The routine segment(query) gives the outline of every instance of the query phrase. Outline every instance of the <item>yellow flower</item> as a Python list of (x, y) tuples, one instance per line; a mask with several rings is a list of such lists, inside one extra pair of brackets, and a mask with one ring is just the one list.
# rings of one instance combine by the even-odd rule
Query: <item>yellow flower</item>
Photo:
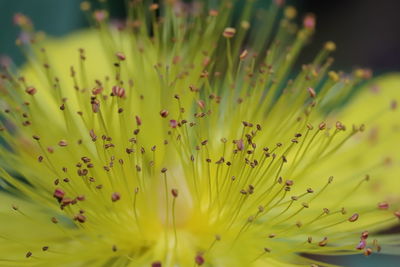
[(98, 29), (83, 31), (61, 39), (42, 42), (43, 35), (35, 33), (29, 19), (19, 14), (16, 20), (25, 34), (17, 42), (25, 52), (29, 63), (18, 75), (11, 66), (5, 66), (1, 82), (1, 136), (5, 142), (1, 149), (1, 185), (4, 189), (0, 194), (0, 265), (5, 266), (262, 266), (319, 265), (314, 255), (341, 255), (384, 251), (394, 254), (400, 238), (379, 233), (396, 224), (400, 216), (398, 180), (399, 163), (397, 154), (399, 129), (397, 104), (399, 79), (395, 74), (368, 82), (371, 72), (360, 68), (352, 74), (331, 71), (329, 55), (337, 46), (329, 41), (312, 63), (303, 66), (301, 71), (291, 79), (292, 67), (300, 51), (315, 30), (315, 16), (307, 15), (301, 28), (294, 23), (296, 11), (292, 6), (287, 9), (278, 29), (273, 29), (275, 17), (282, 12), (282, 1), (276, 1), (268, 8), (269, 16), (254, 16), (255, 9), (251, 0), (244, 6), (239, 20), (232, 20), (232, 6), (224, 2), (214, 7), (211, 1), (201, 6), (168, 0), (162, 6), (130, 0), (126, 23), (110, 24), (106, 10), (92, 10), (88, 2), (81, 5)]

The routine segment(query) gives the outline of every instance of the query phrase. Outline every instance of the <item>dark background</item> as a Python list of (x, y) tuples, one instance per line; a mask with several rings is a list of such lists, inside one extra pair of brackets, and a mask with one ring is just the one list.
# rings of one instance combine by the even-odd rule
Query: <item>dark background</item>
[[(298, 8), (300, 14), (311, 12), (317, 14), (317, 30), (312, 43), (304, 50), (299, 62), (306, 63), (311, 61), (313, 57), (319, 50), (325, 41), (332, 40), (336, 42), (338, 48), (334, 55), (336, 60), (333, 68), (349, 71), (353, 68), (359, 66), (373, 68), (375, 73), (382, 73), (394, 71), (400, 71), (400, 0), (302, 0), (287, 0)], [(20, 12), (30, 16), (38, 30), (44, 30), (48, 35), (60, 36), (77, 29), (88, 26), (85, 18), (79, 10), (79, 4), (82, 0), (0, 0), (0, 55), (10, 55), (18, 65), (23, 63), (23, 58), (14, 44), (19, 30), (12, 23), (13, 14)], [(377, 266), (394, 267), (399, 266), (400, 258), (398, 257), (374, 254), (368, 258), (361, 255), (333, 259), (333, 262), (347, 266), (358, 267), (368, 267)], [(112, 14), (123, 17), (123, 0), (111, 0)]]
[[(373, 68), (375, 72), (379, 73), (391, 71), (400, 71), (400, 0), (304, 0), (286, 0), (290, 3), (298, 7), (300, 15), (310, 11), (317, 15), (317, 31), (313, 41), (303, 53), (299, 61), (303, 63), (310, 62), (326, 40), (332, 40), (336, 42), (338, 48), (334, 55), (336, 60), (333, 67), (349, 71), (353, 68), (359, 66)], [(31, 17), (37, 29), (42, 30), (51, 35), (62, 35), (79, 28), (87, 26), (86, 20), (79, 10), (79, 4), (82, 0), (66, 0), (62, 1), (48, 0), (0, 0), (0, 54), (10, 55), (18, 64), (24, 60), (15, 46), (15, 40), (18, 30), (12, 23), (12, 17), (14, 13), (21, 12)], [(123, 0), (110, 0), (114, 15), (123, 16)]]

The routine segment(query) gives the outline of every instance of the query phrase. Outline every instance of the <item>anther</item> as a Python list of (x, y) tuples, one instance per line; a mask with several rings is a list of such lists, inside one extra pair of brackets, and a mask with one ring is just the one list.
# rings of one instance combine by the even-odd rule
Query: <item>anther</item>
[(153, 262), (151, 265), (151, 267), (162, 267), (162, 263), (159, 261), (155, 261), (157, 262)]
[(230, 39), (228, 38), (233, 38), (235, 36), (236, 30), (237, 29), (230, 27), (228, 27), (224, 29), (223, 35), (224, 37)]
[(32, 96), (36, 94), (37, 92), (36, 88), (32, 87), (27, 87), (29, 88), (26, 88), (25, 92), (30, 95), (32, 95)]
[(85, 216), (82, 214), (78, 214), (76, 215), (75, 215), (73, 219), (76, 221), (81, 222), (79, 223), (84, 223), (86, 220), (86, 216)]
[(361, 239), (359, 243), (356, 247), (356, 249), (361, 250), (365, 248), (367, 244), (365, 239)]
[(204, 257), (201, 255), (199, 254), (195, 256), (195, 263), (200, 266), (201, 265), (203, 265), (205, 261)]
[(315, 29), (316, 19), (314, 14), (309, 14), (307, 15), (306, 15), (303, 21), (303, 24), (306, 29), (313, 30)]
[(173, 189), (172, 188), (171, 193), (174, 198), (177, 198), (178, 196), (178, 190), (177, 189)]
[(372, 249), (371, 248), (367, 248), (366, 250), (365, 248), (364, 255), (366, 256), (370, 256), (372, 253)]
[(56, 188), (53, 194), (53, 198), (54, 196), (60, 203), (61, 201), (65, 195), (65, 192), (61, 189), (57, 188), (57, 190)]
[(168, 115), (169, 114), (168, 110), (164, 110), (166, 109), (160, 111), (160, 113), (161, 117), (166, 118)]
[(386, 202), (379, 202), (378, 204), (378, 208), (382, 210), (387, 210), (389, 208), (389, 204), (385, 201)]
[(58, 144), (60, 147), (66, 147), (68, 144), (69, 143), (65, 140), (60, 140)]
[(27, 257), (25, 258), (28, 258), (32, 256), (32, 252), (28, 251), (25, 256)]
[(324, 237), (323, 240), (318, 243), (318, 245), (322, 247), (326, 246), (328, 242), (328, 238), (326, 237)]
[(117, 58), (121, 61), (124, 61), (126, 59), (126, 55), (125, 57), (124, 53), (120, 52), (118, 52), (115, 54)]
[(314, 89), (310, 87), (308, 88), (307, 89), (307, 90), (311, 98), (315, 98), (316, 97), (316, 93)]
[(350, 222), (354, 222), (358, 220), (359, 216), (359, 214), (355, 213), (347, 220)]
[(120, 200), (121, 196), (118, 192), (114, 192), (111, 197), (112, 202), (116, 202), (116, 201)]

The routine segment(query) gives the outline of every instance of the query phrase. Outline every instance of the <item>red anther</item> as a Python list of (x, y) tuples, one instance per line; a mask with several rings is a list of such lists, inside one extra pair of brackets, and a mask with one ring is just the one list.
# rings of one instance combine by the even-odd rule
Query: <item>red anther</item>
[(356, 249), (361, 250), (365, 248), (367, 243), (366, 244), (366, 240), (365, 239), (361, 239), (359, 243), (356, 247)]
[(62, 189), (56, 188), (54, 192), (53, 197), (54, 197), (59, 200), (59, 202), (62, 200), (65, 195), (65, 193)]
[(120, 200), (121, 196), (118, 192), (114, 192), (111, 197), (112, 202), (116, 202), (116, 201)]
[(195, 263), (200, 266), (201, 265), (203, 265), (205, 261), (203, 256), (201, 255), (197, 255), (195, 258)]
[(311, 14), (309, 14), (304, 18), (303, 23), (304, 27), (311, 30), (315, 29), (316, 20), (315, 15)]
[(389, 204), (385, 201), (383, 202), (379, 202), (378, 204), (378, 208), (383, 210), (387, 210), (389, 208)]
[(117, 86), (113, 86), (112, 89), (112, 91), (113, 95), (121, 98), (125, 97), (125, 89), (121, 87)]
[(178, 122), (175, 120), (170, 120), (170, 124), (171, 128), (176, 128), (178, 126)]
[(119, 60), (124, 61), (126, 58), (127, 57), (123, 54), (125, 53), (119, 52), (118, 53), (117, 51), (116, 56)]

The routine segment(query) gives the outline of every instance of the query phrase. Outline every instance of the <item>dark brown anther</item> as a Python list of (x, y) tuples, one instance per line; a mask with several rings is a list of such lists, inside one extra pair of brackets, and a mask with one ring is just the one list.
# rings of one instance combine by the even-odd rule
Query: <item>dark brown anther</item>
[(37, 135), (33, 135), (33, 137), (32, 135), (33, 139), (39, 141), (40, 139), (41, 138)]
[(75, 220), (73, 221), (79, 221), (77, 222), (84, 223), (86, 220), (86, 216), (85, 216), (82, 214), (79, 214), (75, 215), (73, 219)]
[(44, 157), (40, 155), (39, 157), (38, 155), (38, 162), (42, 162), (44, 158), (42, 158)]
[(335, 125), (337, 130), (339, 130), (343, 131), (347, 128), (339, 121), (337, 121)]
[(58, 222), (57, 218), (56, 217), (52, 217), (51, 219), (52, 223), (57, 224)]
[(208, 141), (209, 140), (205, 140), (201, 142), (201, 145), (204, 145), (202, 146), (207, 145)]
[(293, 180), (286, 180), (285, 183), (286, 186), (292, 186), (294, 184)]
[(69, 178), (65, 178), (62, 180), (66, 183), (68, 183), (70, 181)]
[(173, 189), (172, 188), (171, 193), (174, 198), (177, 198), (178, 196), (178, 190), (177, 189)]
[(85, 200), (85, 196), (84, 195), (80, 195), (75, 198), (79, 201), (84, 201)]
[(167, 168), (162, 168), (161, 171), (161, 173), (166, 173), (167, 172)]
[(136, 123), (138, 127), (142, 125), (142, 121), (140, 117), (136, 115), (135, 117), (136, 121)]
[(26, 258), (28, 258), (32, 256), (32, 252), (28, 251), (26, 254)]
[(319, 127), (320, 132), (321, 131), (325, 129), (326, 128), (326, 124), (327, 123), (321, 122), (318, 127)]
[(331, 176), (328, 178), (328, 182), (329, 184), (332, 183), (334, 177), (332, 176)]
[(271, 249), (265, 247), (264, 250), (264, 252), (269, 253), (271, 252)]
[(304, 202), (303, 201), (302, 206), (305, 208), (309, 208), (309, 204)]
[(328, 242), (328, 238), (327, 237), (323, 237), (325, 238), (317, 244), (322, 247), (326, 246)]
[(354, 213), (348, 220), (350, 222), (354, 222), (358, 220), (359, 216), (359, 214), (358, 213)]
[(312, 188), (308, 188), (307, 191), (307, 193), (313, 193), (314, 191)]
[(164, 118), (166, 118), (167, 117), (169, 113), (168, 110), (163, 109), (163, 110), (160, 111), (160, 116)]
[(37, 92), (36, 88), (32, 87), (27, 87), (29, 88), (26, 88), (25, 92), (30, 95), (32, 95), (32, 96), (36, 94)]
[(42, 249), (42, 251), (48, 251), (49, 247), (50, 246), (43, 246)]
[(307, 239), (308, 244), (309, 243), (312, 243), (312, 237), (310, 235)]
[(100, 108), (100, 102), (96, 99), (95, 99), (91, 101), (92, 110), (94, 113), (98, 113)]

